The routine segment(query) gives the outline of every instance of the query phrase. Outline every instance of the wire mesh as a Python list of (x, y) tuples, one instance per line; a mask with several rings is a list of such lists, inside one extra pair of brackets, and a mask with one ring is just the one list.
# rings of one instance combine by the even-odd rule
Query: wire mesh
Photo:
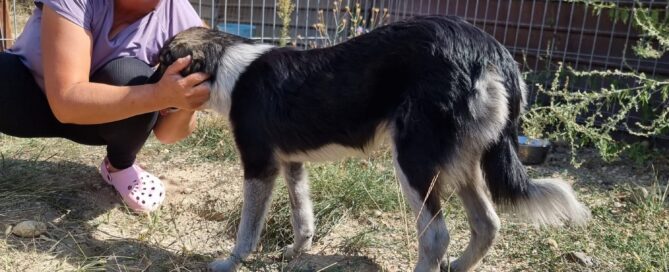
[[(308, 48), (336, 35), (337, 25), (341, 23), (342, 14), (347, 6), (352, 10), (358, 2), (364, 16), (369, 17), (375, 7), (389, 12), (389, 22), (395, 22), (416, 15), (434, 14), (459, 16), (492, 35), (513, 54), (528, 78), (531, 87), (535, 84), (549, 85), (558, 64), (563, 63), (580, 70), (609, 69), (632, 70), (659, 77), (669, 77), (669, 55), (656, 59), (644, 59), (636, 56), (631, 48), (641, 36), (634, 27), (631, 20), (622, 21), (611, 17), (605, 12), (597, 13), (593, 7), (572, 1), (506, 0), (493, 1), (483, 0), (338, 0), (339, 17), (333, 12), (334, 0), (291, 0), (295, 5), (288, 28), (292, 45), (303, 48)], [(245, 33), (249, 38), (272, 43), (278, 43), (283, 25), (277, 17), (277, 0), (237, 0), (236, 6), (226, 0), (226, 4), (220, 4), (208, 19), (227, 22), (231, 12), (236, 12), (234, 18), (239, 30), (234, 34), (241, 34), (238, 26), (251, 25), (251, 32)], [(572, 83), (574, 88), (596, 90), (606, 87), (611, 82), (604, 81), (576, 80)], [(660, 14), (665, 22), (669, 20), (669, 4), (665, 1), (648, 0), (641, 1), (644, 5), (665, 10)], [(313, 27), (319, 22), (327, 25), (325, 37)], [(636, 0), (614, 0), (615, 5), (633, 6)], [(530, 87), (530, 103), (540, 100), (539, 93)], [(350, 37), (356, 29), (345, 28), (338, 36)], [(604, 115), (611, 115), (617, 111), (616, 107), (605, 109)], [(200, 6), (202, 0), (189, 0), (195, 5)], [(322, 18), (318, 13), (319, 9), (323, 11)], [(262, 18), (257, 20), (254, 16)]]
[[(381, 13), (388, 11), (388, 22), (395, 22), (411, 16), (428, 14), (451, 15), (462, 17), (496, 38), (513, 54), (524, 72), (529, 74), (531, 83), (549, 84), (553, 73), (560, 62), (582, 70), (609, 69), (634, 70), (656, 77), (669, 77), (669, 54), (657, 59), (646, 59), (637, 57), (633, 50), (636, 41), (643, 37), (634, 26), (632, 20), (615, 19), (604, 12), (598, 13), (593, 7), (572, 1), (504, 0), (337, 0), (338, 18), (334, 12), (335, 0), (291, 0), (295, 7), (291, 15), (288, 29), (290, 44), (304, 48), (320, 45), (328, 45), (325, 41), (337, 35), (345, 38), (334, 42), (339, 42), (356, 33), (359, 29), (339, 28), (346, 6), (354, 12), (355, 4), (360, 3), (361, 13), (366, 19), (363, 31), (371, 30), (369, 18), (377, 7)], [(277, 14), (278, 0), (189, 0), (195, 10), (209, 26), (267, 43), (278, 43), (281, 38), (282, 21)], [(6, 1), (10, 7), (2, 15), (12, 17), (3, 19), (1, 42), (4, 48), (9, 47), (22, 28), (17, 17), (18, 5), (16, 0)], [(632, 7), (639, 1), (645, 6), (660, 10), (658, 19), (669, 23), (669, 2), (655, 0), (616, 0), (610, 2), (620, 6)], [(578, 88), (597, 90), (610, 83), (603, 81), (575, 82)], [(314, 26), (317, 22), (327, 25), (325, 33), (318, 32)], [(536, 92), (532, 92), (530, 97), (533, 101), (539, 99)], [(617, 108), (609, 108), (610, 113), (616, 112)]]
[[(356, 3), (360, 4), (363, 16), (369, 18), (374, 8), (388, 11), (390, 23), (412, 16), (426, 14), (454, 15), (462, 17), (492, 35), (510, 50), (526, 72), (552, 71), (558, 62), (566, 63), (578, 69), (607, 69), (636, 70), (654, 76), (669, 76), (669, 55), (656, 59), (644, 59), (636, 56), (631, 47), (641, 37), (630, 20), (623, 21), (613, 19), (605, 13), (596, 13), (592, 7), (574, 1), (504, 0), (495, 1), (483, 0), (338, 0), (340, 16), (346, 6), (353, 9)], [(276, 43), (280, 40), (281, 20), (277, 16), (277, 0), (188, 0), (207, 25), (264, 42)], [(333, 36), (342, 18), (333, 18), (334, 0), (291, 0), (295, 6), (289, 24), (290, 41), (306, 49), (313, 42), (325, 39), (313, 26), (320, 21), (328, 26), (327, 35)], [(3, 21), (2, 41), (7, 48), (20, 32), (17, 17), (17, 0), (6, 1), (10, 6), (5, 16), (12, 17)], [(652, 7), (660, 10), (661, 20), (669, 21), (669, 2), (652, 0), (639, 1), (646, 7)], [(632, 7), (637, 0), (614, 0), (615, 5)], [(597, 89), (601, 84), (588, 83), (586, 87)], [(342, 34), (347, 38), (352, 33), (346, 28)], [(323, 11), (322, 18), (318, 13), (319, 9)]]

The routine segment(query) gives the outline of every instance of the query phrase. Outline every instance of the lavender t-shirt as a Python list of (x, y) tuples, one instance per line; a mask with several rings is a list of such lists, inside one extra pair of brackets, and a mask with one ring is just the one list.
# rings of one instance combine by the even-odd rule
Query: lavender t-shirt
[(90, 32), (92, 36), (92, 45), (90, 75), (109, 61), (119, 57), (134, 57), (152, 66), (156, 65), (158, 60), (158, 53), (165, 41), (179, 32), (194, 26), (203, 26), (202, 21), (188, 0), (161, 0), (154, 10), (139, 20), (128, 26), (113, 37), (108, 37), (113, 23), (114, 0), (36, 0), (37, 7), (28, 21), (22, 33), (11, 48), (6, 51), (20, 56), (24, 64), (31, 70), (36, 81), (40, 87), (44, 90), (44, 78), (40, 40), (41, 22), (42, 14), (41, 7), (43, 3), (68, 20)]

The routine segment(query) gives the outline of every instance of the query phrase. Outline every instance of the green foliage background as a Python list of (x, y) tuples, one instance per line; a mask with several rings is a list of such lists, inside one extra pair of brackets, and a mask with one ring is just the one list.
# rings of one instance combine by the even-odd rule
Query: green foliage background
[[(554, 73), (552, 83), (545, 85), (537, 84), (538, 93), (547, 97), (548, 103), (534, 104), (523, 117), (523, 132), (531, 137), (544, 137), (557, 141), (565, 141), (572, 149), (572, 164), (577, 166), (581, 163), (576, 158), (576, 152), (581, 148), (587, 146), (595, 146), (603, 159), (610, 161), (619, 158), (622, 153), (632, 154), (635, 160), (644, 160), (649, 152), (647, 142), (628, 143), (614, 137), (615, 133), (623, 131), (642, 138), (650, 138), (669, 133), (669, 78), (653, 78), (630, 67), (623, 70), (606, 70), (584, 71), (576, 70), (561, 63)], [(637, 1), (633, 6), (619, 6), (608, 1), (580, 0), (570, 0), (590, 6), (593, 13), (600, 16), (608, 16), (611, 20), (626, 23), (631, 20), (634, 27), (642, 34), (632, 47), (635, 54), (642, 58), (660, 58), (669, 51), (669, 16), (664, 8), (650, 8)], [(598, 90), (574, 90), (569, 83), (581, 80), (599, 80), (613, 83)], [(628, 117), (633, 113), (642, 113), (642, 121), (629, 122)], [(616, 111), (611, 115), (604, 114), (615, 107)], [(619, 84), (615, 82), (633, 82), (633, 84)]]

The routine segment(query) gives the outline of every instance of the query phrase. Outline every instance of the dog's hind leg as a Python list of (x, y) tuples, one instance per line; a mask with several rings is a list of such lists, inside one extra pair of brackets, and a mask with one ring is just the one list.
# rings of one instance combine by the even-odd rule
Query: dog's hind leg
[(467, 183), (462, 185), (458, 190), (458, 194), (463, 203), (469, 222), (471, 235), (470, 242), (461, 257), (449, 264), (448, 260), (442, 261), (442, 271), (469, 271), (475, 268), (489, 250), (493, 243), (500, 226), (500, 221), (489, 198), (488, 198), (479, 162), (471, 164), (471, 170), (462, 176), (467, 176)]
[(302, 163), (283, 163), (284, 176), (287, 184), (290, 199), (292, 214), (292, 218), (291, 222), (293, 227), (294, 235), (294, 243), (286, 247), (284, 257), (289, 259), (302, 252), (310, 249), (315, 230), (314, 223), (312, 203), (309, 194), (309, 187), (307, 174)]
[(449, 239), (449, 235), (440, 206), (439, 189), (439, 174), (429, 161), (420, 161), (427, 158), (409, 158), (410, 154), (401, 152), (396, 152), (395, 159), (395, 165), (396, 173), (401, 185), (402, 190), (411, 207), (413, 212), (416, 217), (416, 226), (419, 244), (418, 260), (414, 271), (419, 272), (427, 271), (432, 272), (440, 270), (440, 263), (447, 250)]
[(262, 167), (262, 170), (250, 174), (245, 164), (245, 179), (243, 187), (243, 194), (244, 198), (240, 222), (235, 246), (230, 256), (225, 260), (219, 260), (212, 262), (209, 266), (209, 270), (219, 272), (236, 271), (241, 265), (242, 261), (246, 259), (256, 248), (264, 223), (266, 214), (270, 205), (272, 192), (279, 169), (274, 165), (270, 164)]

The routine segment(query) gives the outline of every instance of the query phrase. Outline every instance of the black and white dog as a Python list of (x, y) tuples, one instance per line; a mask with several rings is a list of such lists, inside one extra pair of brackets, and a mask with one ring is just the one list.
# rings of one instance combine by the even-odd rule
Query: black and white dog
[[(200, 71), (213, 75), (209, 107), (229, 118), (243, 166), (245, 182), (243, 208), (235, 246), (229, 258), (212, 262), (209, 269), (216, 271), (235, 271), (256, 247), (270, 202), (275, 180), (282, 170), (288, 185), (291, 204), (294, 241), (285, 251), (289, 257), (309, 249), (314, 235), (314, 222), (307, 178), (302, 162), (334, 159), (371, 150), (384, 136), (391, 140), (397, 177), (416, 217), (419, 251), (415, 271), (471, 270), (478, 264), (492, 245), (500, 224), (491, 200), (500, 208), (512, 211), (541, 224), (584, 223), (590, 216), (588, 209), (577, 200), (570, 186), (560, 180), (530, 180), (516, 153), (519, 117), (525, 105), (525, 86), (516, 63), (508, 51), (492, 37), (464, 21), (454, 17), (422, 16), (383, 26), (369, 33), (332, 47), (304, 51), (256, 43), (244, 38), (205, 28), (192, 28), (177, 35), (161, 50), (159, 74), (178, 58), (192, 54), (192, 64), (183, 74)], [(444, 258), (449, 242), (449, 236), (440, 205), (447, 184), (455, 188), (465, 207), (471, 230), (470, 243), (460, 258), (450, 263)]]

